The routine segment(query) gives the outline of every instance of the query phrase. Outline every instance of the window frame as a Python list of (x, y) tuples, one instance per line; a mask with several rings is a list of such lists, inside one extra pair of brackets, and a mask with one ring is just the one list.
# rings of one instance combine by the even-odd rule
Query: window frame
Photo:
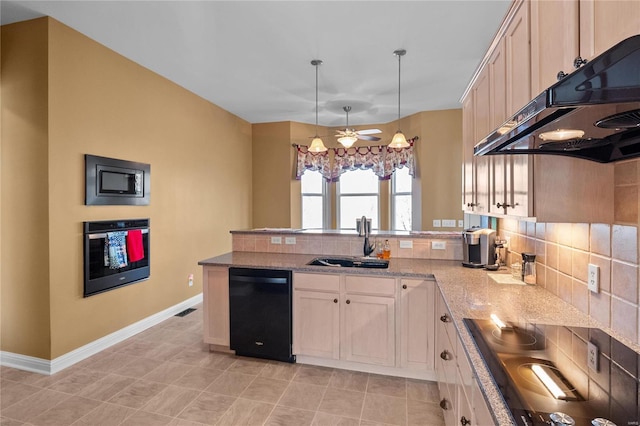
[[(320, 171), (315, 171), (307, 170), (300, 178), (301, 182), (300, 187), (301, 198), (300, 199), (300, 206), (301, 216), (300, 221), (302, 229), (328, 229), (330, 222), (330, 214), (329, 207), (330, 207), (328, 186), (329, 184), (323, 176), (322, 178)], [(304, 222), (305, 218), (304, 211), (304, 201), (305, 197), (321, 198), (322, 212), (322, 226), (319, 228), (306, 227)], [(321, 187), (321, 192), (319, 193), (314, 192), (308, 193), (303, 192), (302, 187), (303, 189), (302, 178), (309, 173), (316, 173), (319, 175), (322, 182)]]
[[(396, 222), (397, 196), (409, 196), (410, 200), (411, 212), (410, 216), (411, 220), (411, 225), (409, 231), (413, 229), (414, 225), (414, 193), (413, 182), (414, 178), (408, 173), (409, 169), (405, 167), (395, 170), (391, 177), (390, 184), (389, 198), (391, 214), (389, 222), (389, 229), (395, 231), (408, 231), (404, 229), (396, 229), (395, 226)], [(410, 191), (396, 191), (397, 173), (400, 170), (406, 170), (410, 185)]]
[[(342, 197), (367, 197), (376, 196), (376, 206), (378, 222), (374, 224), (372, 222), (372, 229), (379, 230), (381, 225), (380, 221), (381, 217), (380, 215), (381, 211), (381, 187), (379, 179), (378, 180), (376, 175), (377, 187), (377, 191), (374, 193), (365, 192), (342, 194), (341, 187), (341, 179), (336, 184), (336, 229), (341, 230), (356, 230), (356, 225), (355, 221), (347, 227), (343, 227), (341, 223), (341, 211)], [(350, 172), (369, 172), (373, 174), (372, 169), (359, 169), (355, 170), (349, 170), (343, 173), (341, 177)]]

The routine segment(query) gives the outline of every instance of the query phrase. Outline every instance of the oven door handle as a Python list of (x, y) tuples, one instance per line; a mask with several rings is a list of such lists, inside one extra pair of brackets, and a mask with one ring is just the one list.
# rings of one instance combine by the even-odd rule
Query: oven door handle
[[(105, 238), (107, 238), (107, 233), (94, 233), (90, 234), (86, 234), (89, 240)], [(145, 229), (141, 229), (142, 234), (148, 234), (149, 230), (148, 228), (143, 228)], [(133, 229), (128, 229), (130, 230), (124, 230), (124, 232), (127, 232)], [(112, 231), (115, 232), (119, 232), (116, 230)]]

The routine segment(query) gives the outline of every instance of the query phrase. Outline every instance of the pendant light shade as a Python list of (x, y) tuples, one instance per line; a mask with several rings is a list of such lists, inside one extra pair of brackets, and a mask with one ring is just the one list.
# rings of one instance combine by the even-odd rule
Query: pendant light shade
[(343, 136), (337, 139), (345, 148), (350, 148), (358, 139), (357, 137), (353, 136)]
[[(401, 90), (400, 92), (401, 74), (401, 57), (406, 54), (406, 50), (402, 49), (398, 49), (393, 52), (398, 58), (398, 127), (400, 123), (400, 98)], [(410, 146), (401, 130), (399, 129), (394, 135), (391, 142), (388, 146), (392, 148), (405, 148)]]
[(315, 153), (328, 151), (322, 140), (318, 135), (318, 66), (322, 64), (322, 60), (313, 59), (311, 63), (316, 69), (316, 102), (315, 106), (316, 118), (316, 133), (308, 150)]

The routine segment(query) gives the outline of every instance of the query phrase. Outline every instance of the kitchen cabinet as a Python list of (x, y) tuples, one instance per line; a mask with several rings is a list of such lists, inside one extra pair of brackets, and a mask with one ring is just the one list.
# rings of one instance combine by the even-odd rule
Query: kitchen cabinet
[(295, 273), (294, 278), (294, 350), (296, 354), (387, 366), (395, 366), (395, 279), (374, 277), (362, 275), (355, 276), (345, 275)]
[(446, 425), (480, 425), (485, 426), (495, 424), (480, 388), (470, 362), (467, 357), (466, 351), (458, 334), (449, 311), (440, 292), (437, 292), (436, 309), (436, 340), (438, 359), (436, 366), (439, 390), (441, 398), (440, 406), (443, 410)]
[(471, 90), (462, 102), (462, 118), (463, 160), (462, 171), (463, 175), (462, 180), (462, 211), (473, 214), (476, 203), (475, 176), (474, 177), (475, 169), (475, 158), (473, 154), (473, 149), (476, 142), (474, 131), (474, 114), (473, 93)]
[(574, 71), (576, 59), (589, 60), (593, 58), (626, 38), (640, 33), (640, 2), (628, 0), (621, 1), (583, 0), (566, 0), (562, 1), (530, 1), (531, 27), (532, 98), (557, 81), (557, 76), (560, 71), (568, 74)]
[(228, 280), (229, 276), (227, 267), (221, 267), (205, 266), (203, 272), (203, 326), (204, 342), (208, 344), (224, 347), (228, 350), (230, 345), (229, 322), (229, 289)]
[(435, 282), (428, 280), (400, 279), (401, 286), (399, 303), (400, 331), (399, 335), (400, 355), (400, 367), (416, 370), (429, 371), (434, 371), (435, 331)]
[[(539, 93), (552, 84), (558, 71), (572, 64), (582, 37), (578, 32), (578, 23), (588, 11), (602, 11), (603, 16), (619, 16), (621, 10), (634, 11), (638, 2), (586, 2), (589, 7), (583, 8), (584, 0), (572, 0), (560, 2), (525, 1), (516, 0), (513, 4), (463, 99), (463, 135), (473, 135), (474, 142), (463, 141), (465, 171), (474, 160), (465, 158), (472, 155), (474, 145), (482, 139), (479, 135), (487, 120), (486, 115), (479, 105), (484, 105), (489, 111), (490, 131), (498, 127)], [(490, 155), (488, 177), (488, 215), (531, 218), (541, 222), (596, 222), (609, 223), (613, 221), (613, 166), (574, 158), (545, 155), (519, 155)], [(623, 28), (636, 28), (638, 13), (620, 19), (633, 20), (635, 24), (622, 24)], [(465, 117), (465, 107), (474, 102), (478, 106)], [(481, 100), (471, 102), (471, 97), (480, 93)], [(488, 75), (488, 102), (484, 95)], [(467, 186), (468, 178), (464, 176), (465, 191), (472, 192)], [(473, 199), (474, 195), (465, 193), (464, 200)], [(619, 41), (625, 37), (619, 33)], [(600, 14), (597, 20), (605, 19)], [(463, 206), (464, 211), (471, 212)]]
[(340, 337), (340, 275), (301, 274), (295, 273), (294, 278), (294, 290), (293, 349), (295, 354), (303, 354), (331, 359), (339, 359)]

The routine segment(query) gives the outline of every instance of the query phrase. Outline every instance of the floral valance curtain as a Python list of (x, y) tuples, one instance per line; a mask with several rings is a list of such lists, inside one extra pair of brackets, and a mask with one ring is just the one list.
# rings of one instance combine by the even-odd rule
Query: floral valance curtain
[(329, 148), (326, 152), (320, 153), (309, 152), (306, 146), (294, 145), (297, 149), (297, 157), (296, 178), (300, 179), (305, 170), (319, 171), (326, 180), (334, 182), (338, 181), (341, 174), (351, 170), (364, 170), (371, 169), (380, 180), (388, 180), (396, 169), (408, 167), (410, 176), (415, 176), (414, 143), (417, 137), (408, 140), (410, 146), (406, 148), (396, 149), (385, 146), (369, 146), (345, 148)]

